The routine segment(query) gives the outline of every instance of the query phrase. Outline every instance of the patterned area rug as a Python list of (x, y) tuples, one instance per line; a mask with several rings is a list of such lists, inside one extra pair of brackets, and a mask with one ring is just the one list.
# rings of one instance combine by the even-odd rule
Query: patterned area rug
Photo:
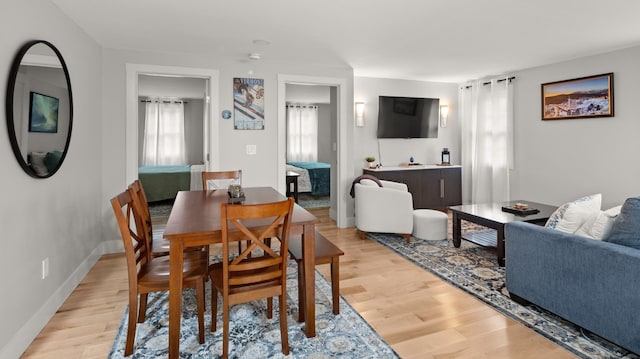
[[(304, 323), (297, 323), (297, 265), (291, 259), (288, 264), (287, 296), (288, 327), (290, 354), (287, 358), (397, 358), (397, 355), (344, 299), (340, 297), (340, 314), (336, 316), (332, 312), (331, 297), (331, 286), (320, 273), (316, 272), (316, 338), (307, 338), (303, 331)], [(282, 358), (278, 313), (278, 299), (275, 297), (273, 319), (266, 319), (266, 300), (234, 305), (231, 309), (229, 358)], [(211, 313), (209, 283), (207, 283), (205, 322), (205, 343), (199, 345), (196, 312), (195, 291), (190, 289), (184, 291), (180, 352), (180, 358), (219, 358), (222, 352), (222, 303), (219, 295), (217, 321), (218, 331), (210, 333)], [(150, 358), (167, 357), (168, 343), (168, 293), (150, 293), (146, 322), (138, 324), (134, 353), (130, 358)], [(127, 313), (125, 312), (108, 359), (124, 358), (124, 348), (126, 339)]]
[(330, 207), (330, 196), (314, 196), (309, 193), (299, 193), (298, 198), (298, 203), (301, 207), (306, 208), (311, 208)]
[[(483, 247), (463, 240), (460, 248), (455, 248), (450, 240), (430, 241), (413, 239), (408, 245), (402, 237), (393, 235), (369, 233), (368, 237), (382, 244), (427, 270), (480, 299), (505, 315), (523, 324), (582, 358), (640, 358), (640, 356), (633, 354), (546, 311), (533, 305), (523, 306), (510, 299), (504, 283), (504, 268), (497, 266), (495, 249)], [(463, 231), (466, 226), (463, 221)]]
[(171, 211), (174, 202), (173, 198), (172, 200), (168, 200), (153, 202), (149, 203), (149, 211), (152, 217), (168, 217)]

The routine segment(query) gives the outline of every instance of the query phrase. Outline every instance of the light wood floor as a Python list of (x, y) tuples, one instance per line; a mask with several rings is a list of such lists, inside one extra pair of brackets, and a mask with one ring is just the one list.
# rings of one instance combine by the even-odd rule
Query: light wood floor
[[(500, 314), (489, 306), (438, 278), (371, 240), (360, 240), (354, 228), (339, 229), (329, 217), (326, 209), (311, 210), (322, 222), (316, 228), (345, 252), (340, 263), (340, 278), (341, 294), (399, 354), (403, 358), (574, 358), (572, 354), (520, 324)], [(127, 279), (123, 254), (103, 256), (25, 352), (22, 358), (105, 358), (109, 352), (127, 304)], [(327, 264), (318, 267), (326, 278), (329, 273)]]

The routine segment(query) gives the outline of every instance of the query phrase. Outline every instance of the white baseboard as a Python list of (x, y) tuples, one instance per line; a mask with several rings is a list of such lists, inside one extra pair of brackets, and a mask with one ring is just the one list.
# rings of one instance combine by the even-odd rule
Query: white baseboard
[[(108, 241), (99, 246), (90, 254), (55, 292), (51, 296), (32, 316), (23, 326), (16, 331), (14, 336), (4, 347), (0, 349), (0, 359), (12, 359), (19, 358), (46, 325), (69, 296), (75, 289), (97, 262), (103, 254), (122, 252), (122, 241)], [(118, 250), (117, 244), (121, 250)]]

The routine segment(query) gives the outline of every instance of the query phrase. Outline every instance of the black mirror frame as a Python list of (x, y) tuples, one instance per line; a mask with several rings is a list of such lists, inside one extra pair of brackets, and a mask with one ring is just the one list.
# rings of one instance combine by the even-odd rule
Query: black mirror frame
[[(71, 137), (73, 121), (73, 103), (71, 82), (67, 66), (61, 53), (54, 45), (47, 41), (43, 40), (32, 40), (23, 45), (18, 52), (15, 57), (11, 67), (7, 88), (6, 101), (6, 112), (7, 128), (10, 141), (14, 154), (19, 164), (28, 175), (34, 178), (41, 179), (50, 177), (57, 172), (63, 163), (68, 151)], [(53, 50), (59, 60), (65, 75), (69, 99), (69, 126), (66, 140), (64, 150), (58, 163), (55, 168), (46, 175), (42, 176), (37, 174), (25, 161), (17, 141), (14, 123), (14, 115), (13, 107), (15, 86), (18, 72), (23, 58), (27, 51), (36, 44), (44, 44)]]

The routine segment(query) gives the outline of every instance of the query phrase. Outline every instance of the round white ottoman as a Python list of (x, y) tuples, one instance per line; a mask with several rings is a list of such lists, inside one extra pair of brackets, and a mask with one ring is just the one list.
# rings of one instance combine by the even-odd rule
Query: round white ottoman
[(442, 240), (447, 239), (448, 231), (448, 215), (440, 211), (428, 209), (418, 209), (413, 211), (413, 231), (412, 235), (416, 238), (426, 240)]

